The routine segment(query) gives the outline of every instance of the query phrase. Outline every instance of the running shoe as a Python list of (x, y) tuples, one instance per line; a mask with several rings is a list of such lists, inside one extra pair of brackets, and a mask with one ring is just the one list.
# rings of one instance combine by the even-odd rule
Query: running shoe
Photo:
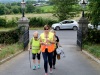
[(40, 65), (38, 65), (38, 69), (40, 69)]
[(51, 67), (50, 69), (50, 73), (53, 73), (53, 71)]
[(34, 67), (31, 69), (36, 70), (36, 66), (32, 66)]

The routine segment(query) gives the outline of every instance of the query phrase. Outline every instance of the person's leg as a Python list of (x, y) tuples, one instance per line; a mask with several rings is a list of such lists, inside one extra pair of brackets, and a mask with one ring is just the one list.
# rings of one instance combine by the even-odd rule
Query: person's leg
[(53, 53), (48, 53), (48, 58), (50, 69), (50, 73), (52, 73), (52, 63)]
[(47, 52), (43, 52), (42, 55), (43, 53), (44, 64), (44, 66), (45, 74), (49, 73), (48, 72), (48, 61), (47, 56)]
[(35, 57), (36, 59), (36, 54), (34, 54), (32, 53), (33, 65), (34, 63), (33, 70), (37, 69), (36, 68), (36, 62)]
[(37, 54), (38, 64), (38, 70), (40, 67), (40, 55), (41, 53), (38, 54), (37, 52)]
[(56, 59), (56, 50), (54, 50), (53, 55), (53, 69), (55, 69)]

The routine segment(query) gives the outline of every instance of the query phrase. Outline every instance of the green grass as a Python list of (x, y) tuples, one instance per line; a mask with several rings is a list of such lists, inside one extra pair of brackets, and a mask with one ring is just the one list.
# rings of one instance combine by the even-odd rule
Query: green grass
[[(53, 19), (57, 20), (57, 18), (52, 15), (54, 14), (50, 13), (46, 13), (36, 14), (32, 13), (28, 13), (24, 15), (26, 16), (24, 17), (28, 17), (26, 18), (31, 17), (39, 17), (46, 18)], [(6, 20), (11, 20), (11, 19), (16, 17), (21, 18), (22, 16), (22, 14), (14, 14), (10, 15), (4, 15), (0, 16), (1, 17), (8, 19)]]
[(22, 44), (15, 43), (17, 44), (8, 45), (1, 47), (0, 54), (0, 60), (1, 60), (13, 54), (14, 54), (19, 51), (23, 49), (23, 48)]
[(88, 45), (84, 45), (84, 49), (95, 56), (95, 57), (100, 58), (100, 44), (90, 44)]
[(40, 7), (43, 11), (48, 13), (49, 12), (54, 12), (53, 7), (54, 6), (44, 6)]
[(1, 26), (0, 31), (7, 31), (15, 29), (17, 27), (11, 28), (2, 28)]

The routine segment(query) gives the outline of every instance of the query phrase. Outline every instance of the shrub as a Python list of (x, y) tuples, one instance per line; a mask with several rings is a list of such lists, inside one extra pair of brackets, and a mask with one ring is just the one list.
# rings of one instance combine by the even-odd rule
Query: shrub
[(50, 25), (50, 26), (54, 23), (59, 22), (57, 20), (53, 20), (45, 18), (39, 17), (33, 17), (28, 19), (30, 19), (29, 25), (32, 27), (42, 27), (46, 24)]
[(2, 31), (4, 32), (0, 32), (0, 43), (4, 44), (2, 43), (10, 44), (15, 43), (19, 41), (20, 29), (16, 28), (15, 30), (11, 30), (7, 32)]
[(7, 27), (14, 27), (18, 26), (17, 21), (19, 20), (16, 18), (12, 18), (12, 20), (8, 20), (6, 26)]
[(84, 42), (87, 42), (100, 44), (100, 30), (90, 29), (88, 31), (88, 35), (84, 40)]
[(6, 19), (4, 18), (0, 18), (0, 27), (6, 27)]

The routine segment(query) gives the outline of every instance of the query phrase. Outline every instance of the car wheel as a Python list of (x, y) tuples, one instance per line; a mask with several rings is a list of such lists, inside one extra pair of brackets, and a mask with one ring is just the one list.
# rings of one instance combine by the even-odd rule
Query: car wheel
[(56, 27), (56, 30), (60, 30), (60, 27)]
[(78, 29), (75, 25), (73, 28), (73, 30), (77, 30)]

